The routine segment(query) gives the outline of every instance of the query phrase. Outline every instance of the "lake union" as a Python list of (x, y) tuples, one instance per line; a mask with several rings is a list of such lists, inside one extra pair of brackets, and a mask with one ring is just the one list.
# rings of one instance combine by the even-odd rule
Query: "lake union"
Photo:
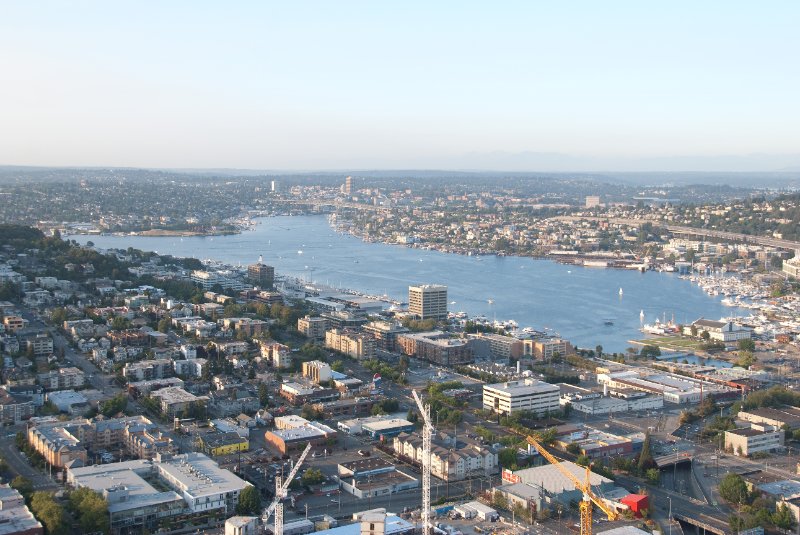
[(714, 319), (743, 312), (722, 306), (719, 297), (710, 297), (699, 288), (673, 274), (562, 265), (552, 261), (517, 257), (465, 256), (377, 243), (366, 243), (355, 237), (336, 233), (323, 216), (283, 216), (259, 219), (254, 230), (235, 235), (206, 237), (70, 236), (82, 244), (91, 241), (99, 248), (133, 248), (184, 257), (194, 257), (244, 265), (256, 262), (261, 254), (264, 262), (275, 267), (277, 275), (286, 275), (376, 295), (385, 295), (406, 302), (408, 285), (431, 283), (448, 285), (451, 311), (466, 311), (469, 315), (517, 321), (520, 328), (529, 326), (539, 330), (553, 330), (580, 347), (602, 345), (605, 351), (624, 351), (630, 339), (640, 339), (640, 311), (644, 311), (646, 323), (658, 318), (686, 324), (700, 317)]

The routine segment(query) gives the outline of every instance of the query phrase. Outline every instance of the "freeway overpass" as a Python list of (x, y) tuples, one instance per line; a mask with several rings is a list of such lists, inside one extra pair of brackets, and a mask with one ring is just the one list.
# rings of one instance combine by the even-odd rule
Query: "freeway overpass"
[(691, 236), (698, 236), (742, 243), (749, 243), (779, 248), (783, 249), (800, 251), (800, 242), (769, 237), (759, 236), (700, 228), (672, 225), (664, 225), (662, 221), (643, 219), (616, 218), (592, 217), (560, 216), (554, 219), (575, 222), (583, 220), (588, 221), (606, 221), (610, 224), (632, 226), (639, 226), (649, 223), (657, 227), (665, 228), (673, 234)]

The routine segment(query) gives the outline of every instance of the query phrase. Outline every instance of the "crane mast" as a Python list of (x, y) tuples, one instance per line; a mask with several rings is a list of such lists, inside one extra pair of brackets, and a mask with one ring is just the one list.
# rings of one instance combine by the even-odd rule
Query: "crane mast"
[(430, 519), (430, 512), (431, 502), (430, 498), (431, 490), (431, 442), (434, 429), (430, 415), (430, 406), (422, 403), (417, 391), (411, 391), (424, 420), (422, 436), (423, 440), (422, 481), (422, 498), (421, 519), (423, 526), (423, 535), (432, 535), (432, 527)]
[(566, 477), (574, 484), (576, 488), (582, 492), (583, 496), (579, 506), (581, 520), (580, 523), (580, 535), (592, 535), (592, 503), (596, 504), (607, 516), (610, 521), (615, 520), (620, 516), (614, 509), (610, 507), (600, 498), (595, 495), (591, 489), (591, 484), (590, 479), (591, 471), (589, 466), (586, 467), (585, 482), (580, 481), (577, 477), (564, 467), (562, 463), (548, 451), (544, 447), (535, 437), (527, 436), (527, 442), (535, 448), (549, 463), (553, 465)]
[(283, 507), (282, 500), (286, 497), (289, 486), (296, 475), (301, 465), (313, 446), (309, 442), (285, 480), (283, 480), (280, 476), (276, 476), (276, 488), (274, 500), (270, 504), (264, 511), (262, 515), (262, 520), (265, 526), (265, 528), (270, 517), (274, 511), (275, 517), (275, 524), (274, 535), (283, 535)]

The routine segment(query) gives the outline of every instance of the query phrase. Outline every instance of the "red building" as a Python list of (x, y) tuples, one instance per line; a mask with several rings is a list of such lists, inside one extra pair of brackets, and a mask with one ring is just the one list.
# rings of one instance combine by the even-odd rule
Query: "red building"
[(642, 510), (649, 509), (649, 499), (647, 495), (637, 494), (631, 494), (621, 499), (621, 503), (628, 506), (638, 519), (642, 517)]

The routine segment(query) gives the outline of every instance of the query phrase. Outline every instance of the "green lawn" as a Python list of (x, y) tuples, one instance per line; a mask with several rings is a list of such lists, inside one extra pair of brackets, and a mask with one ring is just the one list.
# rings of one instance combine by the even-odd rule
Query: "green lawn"
[(635, 343), (643, 345), (653, 345), (662, 348), (672, 348), (689, 350), (690, 349), (699, 349), (703, 342), (689, 338), (677, 337), (659, 337), (655, 338), (652, 338), (634, 341)]

